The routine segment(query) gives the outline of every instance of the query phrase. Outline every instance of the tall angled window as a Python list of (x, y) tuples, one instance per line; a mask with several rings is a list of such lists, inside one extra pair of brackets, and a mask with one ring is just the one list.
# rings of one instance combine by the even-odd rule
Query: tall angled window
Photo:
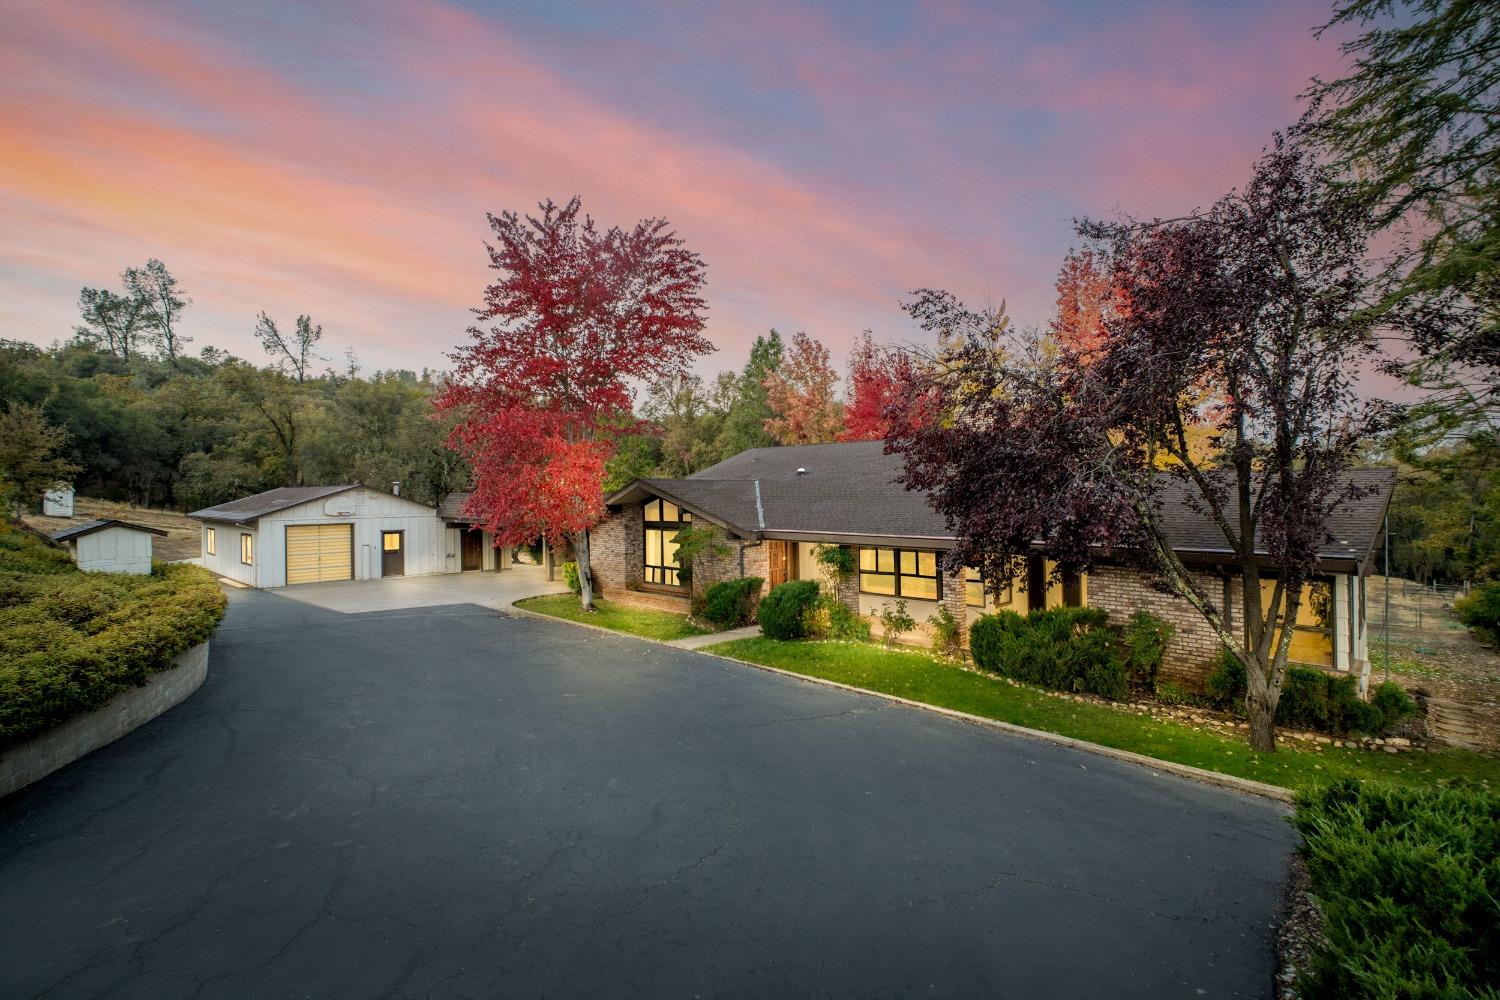
[(691, 513), (682, 510), (673, 503), (660, 499), (653, 499), (645, 504), (643, 510), (644, 532), (643, 561), (643, 580), (646, 584), (668, 587), (681, 587), (680, 569), (674, 537), (687, 524), (691, 522)]

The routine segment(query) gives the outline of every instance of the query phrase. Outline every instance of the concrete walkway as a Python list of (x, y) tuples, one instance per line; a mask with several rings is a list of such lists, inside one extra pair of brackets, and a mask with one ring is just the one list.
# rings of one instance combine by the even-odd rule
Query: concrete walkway
[(754, 637), (761, 634), (759, 625), (751, 625), (725, 631), (696, 636), (690, 636), (667, 641), (667, 645), (685, 649), (698, 649), (721, 642), (725, 642), (737, 639)]

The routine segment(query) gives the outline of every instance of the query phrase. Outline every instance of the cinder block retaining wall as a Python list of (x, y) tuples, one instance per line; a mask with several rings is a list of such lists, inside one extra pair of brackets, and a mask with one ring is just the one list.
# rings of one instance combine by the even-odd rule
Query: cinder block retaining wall
[(205, 642), (180, 654), (172, 667), (151, 675), (144, 686), (121, 693), (104, 706), (88, 714), (74, 718), (35, 738), (4, 752), (0, 760), (0, 797), (10, 794), (123, 736), (182, 702), (200, 687), (207, 675), (209, 643)]

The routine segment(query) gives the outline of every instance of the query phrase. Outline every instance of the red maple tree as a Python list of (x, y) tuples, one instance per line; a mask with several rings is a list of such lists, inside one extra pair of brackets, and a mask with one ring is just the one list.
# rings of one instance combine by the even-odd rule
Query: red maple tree
[(840, 441), (878, 440), (886, 437), (891, 425), (889, 410), (911, 386), (909, 357), (902, 350), (875, 343), (867, 330), (856, 342), (851, 353), (848, 378), (848, 398), (844, 413), (844, 428), (836, 439)]
[(497, 242), (487, 245), (491, 267), (503, 276), (486, 288), (478, 323), (468, 330), (473, 342), (452, 352), (455, 371), (435, 402), (439, 413), (458, 417), (448, 445), (470, 460), (474, 484), (466, 512), (496, 536), (496, 545), (519, 545), (543, 536), (555, 544), (567, 538), (577, 560), (583, 609), (593, 609), (593, 584), (589, 558), (589, 530), (606, 515), (602, 487), (605, 463), (614, 452), (618, 435), (633, 428), (631, 382), (655, 382), (682, 370), (695, 356), (714, 350), (704, 336), (704, 262), (660, 219), (645, 219), (629, 229), (600, 230), (575, 197), (564, 206), (543, 201), (539, 217), (508, 212), (487, 216)]
[(1117, 295), (1109, 277), (1096, 259), (1093, 250), (1070, 251), (1065, 258), (1055, 285), (1057, 292), (1057, 314), (1050, 324), (1050, 333), (1062, 348), (1085, 360), (1097, 355), (1103, 348), (1107, 339), (1106, 322), (1117, 306)]

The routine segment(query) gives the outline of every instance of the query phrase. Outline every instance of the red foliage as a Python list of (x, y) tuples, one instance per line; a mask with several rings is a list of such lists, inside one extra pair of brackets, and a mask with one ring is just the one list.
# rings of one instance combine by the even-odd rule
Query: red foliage
[(1107, 339), (1106, 320), (1117, 307), (1118, 292), (1100, 266), (1092, 250), (1070, 251), (1066, 257), (1056, 282), (1057, 298), (1057, 314), (1050, 324), (1050, 332), (1062, 348), (1085, 360), (1095, 356), (1105, 345)]
[(844, 415), (844, 429), (836, 439), (840, 441), (878, 440), (885, 438), (891, 426), (891, 409), (900, 404), (904, 394), (911, 386), (909, 358), (899, 349), (876, 345), (867, 330), (856, 342), (850, 358), (848, 399)]
[(452, 353), (456, 371), (436, 402), (440, 412), (460, 415), (448, 444), (473, 464), (473, 493), (467, 510), (504, 544), (522, 544), (543, 535), (555, 543), (567, 535), (575, 540), (603, 517), (602, 475), (620, 429), (630, 427), (631, 380), (656, 381), (683, 369), (694, 356), (714, 349), (704, 337), (703, 263), (659, 218), (642, 221), (629, 230), (599, 230), (575, 198), (563, 207), (546, 200), (538, 218), (508, 212), (488, 217), (497, 242), (487, 246), (491, 267), (503, 276), (486, 288), (478, 323), (468, 330), (474, 342)]

